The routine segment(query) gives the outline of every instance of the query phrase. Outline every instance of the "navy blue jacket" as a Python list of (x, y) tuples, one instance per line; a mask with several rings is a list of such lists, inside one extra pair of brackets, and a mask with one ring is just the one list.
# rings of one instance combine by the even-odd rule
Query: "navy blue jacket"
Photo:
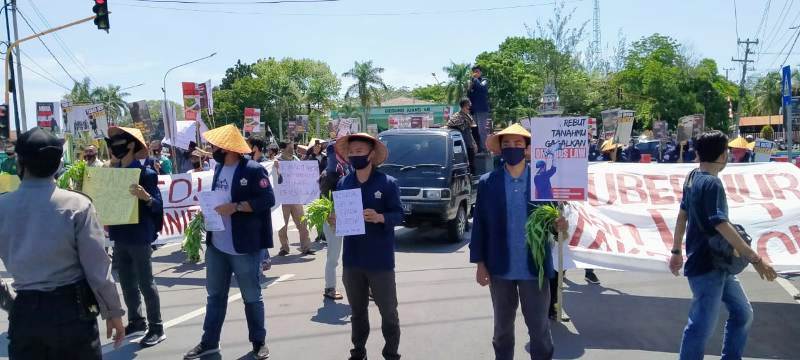
[(156, 240), (158, 232), (160, 232), (163, 225), (163, 205), (161, 193), (158, 187), (158, 174), (151, 168), (147, 166), (142, 166), (139, 160), (135, 160), (127, 167), (141, 169), (139, 183), (153, 199), (149, 207), (144, 201), (139, 200), (138, 209), (139, 224), (114, 225), (108, 227), (109, 238), (116, 243), (137, 244), (149, 244)]
[[(271, 216), (270, 210), (275, 204), (275, 198), (266, 169), (257, 162), (242, 158), (235, 171), (231, 185), (231, 193), (232, 203), (248, 202), (254, 212), (235, 212), (231, 217), (233, 246), (236, 252), (241, 254), (250, 253), (273, 247)], [(216, 190), (218, 178), (223, 165), (219, 163), (215, 169), (212, 186), (212, 190)], [(212, 240), (213, 232), (207, 232), (207, 246), (212, 246)]]
[[(504, 173), (506, 168), (500, 167), (491, 172), (483, 175), (478, 184), (476, 205), (474, 210), (471, 241), (469, 246), (470, 250), (470, 262), (475, 263), (483, 262), (491, 275), (497, 276), (507, 274), (510, 268), (509, 259), (509, 249), (507, 240), (506, 203)], [(555, 275), (550, 247), (546, 246), (544, 268), (547, 278), (551, 278)], [(528, 215), (539, 206), (553, 203), (547, 202), (534, 202), (528, 201), (527, 211)], [(531, 274), (538, 277), (538, 270), (529, 255), (528, 263)], [(525, 194), (526, 199), (530, 199), (530, 175)]]
[(468, 97), (471, 103), (471, 112), (473, 113), (489, 112), (490, 108), (488, 96), (488, 84), (484, 86), (481, 82), (485, 80), (482, 77), (477, 79), (473, 78), (470, 79), (472, 85), (468, 93)]
[(395, 263), (394, 253), (395, 245), (395, 234), (394, 227), (401, 224), (403, 211), (400, 199), (399, 187), (395, 178), (386, 175), (374, 169), (369, 179), (363, 184), (359, 183), (355, 171), (339, 180), (337, 190), (361, 189), (363, 209), (372, 209), (384, 216), (384, 223), (365, 223), (365, 235), (348, 236), (344, 237), (343, 252), (343, 266), (347, 268), (356, 268), (371, 271), (394, 271)]

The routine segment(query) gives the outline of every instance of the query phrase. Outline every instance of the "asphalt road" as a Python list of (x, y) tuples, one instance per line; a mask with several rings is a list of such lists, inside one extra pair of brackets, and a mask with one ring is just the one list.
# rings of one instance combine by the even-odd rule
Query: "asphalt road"
[[(397, 274), (399, 309), (402, 331), (400, 351), (405, 359), (492, 359), (492, 311), (488, 289), (479, 287), (474, 280), (474, 267), (468, 263), (467, 243), (449, 244), (442, 231), (426, 229), (399, 229), (398, 233)], [(666, 274), (598, 271), (602, 285), (587, 285), (580, 269), (567, 272), (566, 310), (572, 318), (572, 323), (552, 324), (557, 359), (675, 359), (689, 306), (690, 294), (686, 280)], [(263, 290), (267, 311), (268, 343), (274, 359), (347, 359), (350, 344), (349, 307), (346, 300), (337, 303), (322, 300), (325, 249), (310, 257), (301, 257), (293, 244), (293, 254), (276, 260)], [(161, 296), (162, 313), (168, 339), (154, 348), (142, 349), (133, 341), (115, 350), (104, 340), (105, 359), (180, 359), (183, 353), (198, 343), (201, 335), (205, 300), (205, 273), (203, 265), (183, 264), (184, 256), (176, 246), (160, 248), (154, 255), (154, 267)], [(755, 274), (744, 274), (742, 281), (755, 309), (755, 316), (746, 353), (746, 358), (800, 359), (800, 304), (789, 295), (792, 286), (800, 288), (800, 278), (791, 279), (786, 289), (778, 284), (761, 281)], [(233, 287), (222, 337), (222, 353), (207, 359), (248, 359), (250, 350), (243, 307), (238, 290)], [(377, 309), (371, 305), (372, 333), (368, 346), (370, 359), (379, 359), (383, 342)], [(528, 359), (526, 330), (520, 313), (517, 322), (516, 359)], [(723, 310), (718, 328), (707, 349), (708, 359), (719, 358), (723, 323), (726, 314)], [(0, 356), (7, 356), (7, 341), (3, 333), (0, 337)], [(3, 316), (0, 332), (6, 332), (8, 323)], [(296, 243), (297, 231), (289, 234)]]

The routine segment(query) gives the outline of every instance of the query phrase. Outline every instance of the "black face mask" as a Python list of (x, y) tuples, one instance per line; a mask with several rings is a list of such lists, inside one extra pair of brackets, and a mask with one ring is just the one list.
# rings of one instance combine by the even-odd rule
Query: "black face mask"
[(218, 149), (214, 151), (212, 155), (214, 160), (218, 163), (222, 164), (225, 160), (226, 154), (225, 150), (221, 149)]
[(366, 168), (370, 163), (369, 158), (368, 160), (369, 155), (364, 155), (362, 156), (351, 156), (350, 155), (349, 160), (351, 164), (356, 170), (360, 170)]
[(525, 157), (525, 148), (504, 148), (500, 151), (502, 152), (501, 156), (506, 163), (512, 166), (519, 164)]
[(115, 158), (120, 159), (124, 158), (130, 151), (126, 142), (125, 144), (113, 145), (110, 148), (112, 154)]

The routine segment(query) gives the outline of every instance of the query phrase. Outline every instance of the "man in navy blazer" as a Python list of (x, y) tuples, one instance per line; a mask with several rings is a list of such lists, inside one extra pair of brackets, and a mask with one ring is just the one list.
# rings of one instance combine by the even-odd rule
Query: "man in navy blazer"
[(219, 351), (220, 335), (226, 312), (231, 276), (235, 275), (243, 298), (250, 342), (253, 346), (252, 357), (260, 360), (269, 358), (269, 352), (266, 342), (265, 315), (260, 283), (260, 266), (263, 250), (272, 247), (272, 233), (270, 211), (275, 202), (274, 195), (266, 169), (256, 162), (245, 158), (243, 154), (249, 154), (251, 150), (238, 129), (231, 124), (203, 133), (204, 137), (212, 146), (214, 160), (218, 163), (213, 178), (212, 191), (224, 192), (226, 201), (214, 209), (223, 219), (224, 230), (208, 232), (206, 258), (208, 298), (202, 340), (197, 346), (184, 355), (184, 359), (196, 359)]
[[(503, 166), (481, 177), (478, 188), (470, 247), (470, 261), (477, 264), (476, 280), (480, 286), (489, 285), (494, 311), (494, 329), (493, 344), (496, 360), (514, 360), (514, 320), (520, 303), (530, 337), (530, 349), (531, 359), (551, 359), (553, 354), (553, 347), (548, 316), (550, 300), (550, 286), (539, 286), (538, 277), (554, 277), (553, 265), (549, 247), (546, 247), (544, 273), (540, 274), (532, 259), (525, 235), (525, 224), (530, 213), (538, 206), (545, 203), (531, 203), (530, 184), (531, 178), (529, 165), (525, 162), (531, 135), (519, 124), (514, 125), (489, 138), (486, 144), (489, 150), (503, 157)], [(566, 230), (566, 220), (561, 216), (556, 222), (556, 229)]]

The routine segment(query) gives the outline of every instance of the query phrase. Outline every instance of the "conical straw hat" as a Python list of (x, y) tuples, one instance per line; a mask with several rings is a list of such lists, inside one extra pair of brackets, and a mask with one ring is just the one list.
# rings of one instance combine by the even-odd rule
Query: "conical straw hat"
[(139, 129), (135, 128), (121, 127), (113, 126), (108, 128), (108, 134), (109, 138), (124, 133), (130, 134), (132, 136), (141, 144), (144, 149), (148, 149), (148, 145), (146, 142), (142, 133)]
[(729, 147), (733, 148), (748, 149), (748, 142), (742, 137), (740, 136), (735, 139), (729, 142), (728, 145)]
[(247, 144), (246, 140), (242, 135), (240, 130), (232, 124), (230, 124), (204, 132), (202, 135), (208, 142), (217, 147), (232, 152), (242, 154), (247, 154), (252, 151), (251, 147)]
[(489, 137), (486, 141), (486, 146), (492, 153), (497, 154), (501, 154), (501, 139), (503, 135), (519, 135), (529, 139), (531, 138), (531, 135), (524, 127), (517, 123), (515, 123), (501, 131)]
[(358, 138), (367, 140), (372, 142), (374, 146), (373, 149), (374, 156), (372, 162), (374, 166), (378, 166), (384, 163), (388, 157), (388, 148), (382, 142), (371, 135), (366, 133), (358, 133), (340, 137), (335, 144), (335, 150), (337, 154), (344, 159), (348, 159), (348, 148), (350, 140)]

